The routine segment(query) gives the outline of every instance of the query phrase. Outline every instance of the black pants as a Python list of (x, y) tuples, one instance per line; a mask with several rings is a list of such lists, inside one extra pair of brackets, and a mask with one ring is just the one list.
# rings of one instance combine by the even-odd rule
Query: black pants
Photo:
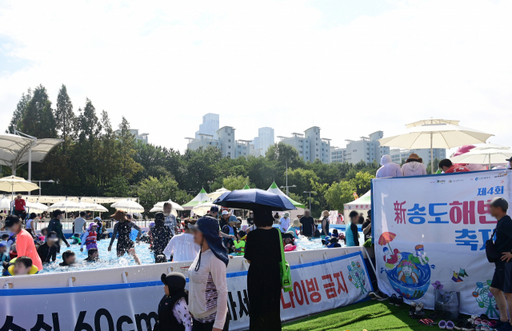
[[(194, 319), (193, 320), (193, 326), (192, 331), (211, 331), (213, 330), (214, 322), (204, 323), (202, 323)], [(229, 316), (227, 316), (225, 325), (223, 329), (223, 331), (228, 331), (229, 329)]]

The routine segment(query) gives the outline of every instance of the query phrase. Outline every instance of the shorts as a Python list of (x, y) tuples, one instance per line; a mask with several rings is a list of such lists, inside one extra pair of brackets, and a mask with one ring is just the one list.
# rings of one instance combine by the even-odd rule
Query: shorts
[(496, 288), (506, 293), (512, 293), (512, 262), (507, 263), (496, 263), (495, 271), (491, 283), (491, 287)]
[(130, 249), (134, 248), (134, 244), (133, 241), (129, 240), (128, 241), (124, 243), (119, 243), (118, 241), (117, 248), (117, 253), (118, 257), (120, 257), (127, 253)]

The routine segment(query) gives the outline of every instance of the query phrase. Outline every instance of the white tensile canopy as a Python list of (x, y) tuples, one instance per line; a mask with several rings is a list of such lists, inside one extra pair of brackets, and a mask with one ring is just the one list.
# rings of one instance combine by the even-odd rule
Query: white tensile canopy
[(203, 187), (200, 192), (190, 201), (183, 205), (183, 208), (186, 209), (191, 209), (195, 206), (204, 202), (206, 202), (210, 200), (206, 191), (205, 191)]

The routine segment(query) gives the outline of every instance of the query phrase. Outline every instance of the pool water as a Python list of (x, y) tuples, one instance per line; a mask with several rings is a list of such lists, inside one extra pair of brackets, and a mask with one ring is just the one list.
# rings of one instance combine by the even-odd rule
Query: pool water
[[(71, 245), (70, 249), (65, 247), (65, 245), (61, 247), (61, 253), (57, 255), (57, 259), (55, 263), (46, 264), (40, 273), (67, 272), (71, 269), (76, 270), (90, 270), (103, 269), (128, 266), (136, 264), (132, 256), (127, 254), (120, 258), (117, 257), (116, 250), (117, 239), (114, 241), (111, 252), (107, 252), (110, 239), (106, 240), (100, 240), (98, 243), (98, 248), (100, 261), (92, 263), (83, 261), (87, 258), (87, 251), (84, 245), (84, 252), (80, 252), (80, 245)], [(310, 240), (303, 236), (299, 236), (296, 240), (297, 250), (309, 250), (326, 248), (322, 244), (320, 239), (314, 239)], [(135, 245), (135, 249), (138, 256), (143, 264), (154, 264), (154, 259), (153, 251), (151, 252), (147, 243), (140, 243)], [(58, 264), (62, 262), (61, 254), (68, 249), (76, 253), (76, 265), (69, 267), (62, 267)]]

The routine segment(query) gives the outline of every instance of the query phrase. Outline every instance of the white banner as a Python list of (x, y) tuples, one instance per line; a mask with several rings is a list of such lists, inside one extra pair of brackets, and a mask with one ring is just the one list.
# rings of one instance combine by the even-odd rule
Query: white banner
[[(163, 295), (163, 284), (159, 281), (146, 282), (59, 288), (23, 289), (4, 289), (0, 291), (0, 331), (40, 330), (49, 331), (125, 331), (130, 330), (145, 331), (152, 330), (157, 316), (156, 312), (158, 304)], [(368, 274), (361, 253), (357, 252), (334, 258), (292, 266), (292, 277), (294, 284), (294, 291), (282, 294), (281, 317), (283, 321), (351, 304), (364, 299), (372, 289)], [(230, 330), (246, 329), (249, 324), (248, 296), (246, 286), (246, 272), (228, 273), (228, 287), (229, 291), (228, 302), (231, 314)]]
[(460, 312), (467, 314), (487, 314), (490, 318), (497, 317), (496, 303), (489, 289), (495, 265), (488, 263), (485, 254), (485, 243), (491, 236), (497, 221), (490, 216), (487, 202), (495, 197), (500, 196), (510, 201), (509, 181), (512, 174), (505, 171), (487, 171), (481, 172), (459, 173), (434, 176), (408, 177), (372, 180), (374, 222), (373, 220), (375, 253), (377, 262), (377, 277), (380, 289), (388, 295), (395, 293), (402, 296), (407, 300), (417, 300), (423, 302), (427, 308), (434, 308), (434, 287), (442, 287), (442, 291), (453, 291), (460, 292)]

